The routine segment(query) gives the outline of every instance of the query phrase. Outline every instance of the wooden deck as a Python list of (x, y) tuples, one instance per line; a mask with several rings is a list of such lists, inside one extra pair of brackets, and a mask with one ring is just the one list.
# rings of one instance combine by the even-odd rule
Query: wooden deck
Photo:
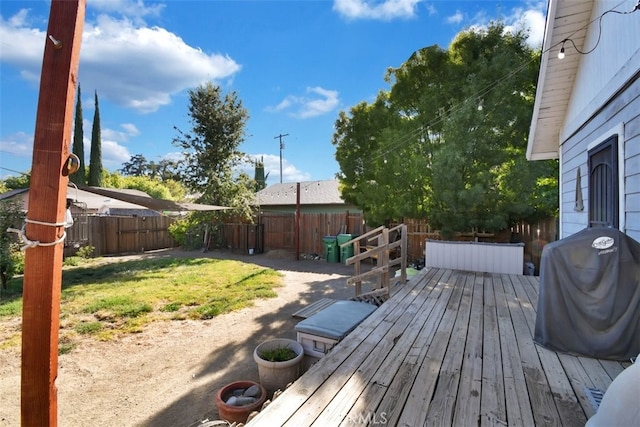
[(611, 382), (628, 364), (559, 354), (537, 345), (532, 340), (535, 325), (538, 277), (465, 272), (430, 268), (413, 277), (356, 329), (249, 423), (250, 426), (337, 426), (341, 425), (440, 426), (512, 426), (553, 425), (581, 426), (596, 411), (587, 388), (605, 390)]

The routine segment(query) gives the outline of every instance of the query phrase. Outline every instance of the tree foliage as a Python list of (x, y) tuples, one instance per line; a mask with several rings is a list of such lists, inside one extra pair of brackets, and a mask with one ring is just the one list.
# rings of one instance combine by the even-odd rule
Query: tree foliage
[(162, 181), (157, 178), (146, 176), (124, 176), (117, 173), (110, 173), (103, 170), (103, 186), (107, 188), (130, 189), (140, 190), (148, 194), (154, 198), (177, 201), (182, 201), (185, 199), (186, 191), (185, 187), (178, 181), (170, 180)]
[(8, 190), (20, 189), (25, 188), (29, 188), (30, 184), (30, 175), (26, 174), (22, 174), (15, 176), (10, 176), (6, 178), (2, 181), (2, 185)]
[(143, 176), (153, 178), (161, 181), (176, 180), (180, 179), (179, 162), (167, 159), (163, 159), (158, 162), (149, 161), (141, 154), (136, 154), (130, 158), (130, 161), (123, 163), (123, 167), (119, 170), (123, 175), (132, 176)]
[(77, 185), (85, 185), (86, 181), (86, 177), (84, 148), (83, 118), (81, 100), (81, 89), (79, 85), (78, 87), (75, 114), (75, 120), (72, 152), (78, 156), (80, 163), (79, 169), (73, 174), (68, 178)]
[(487, 29), (462, 31), (447, 50), (432, 46), (416, 51), (402, 66), (388, 70), (385, 79), (391, 86), (390, 91), (380, 92), (373, 103), (363, 102), (351, 108), (348, 114), (342, 112), (336, 122), (333, 139), (340, 168), (339, 176), (344, 199), (362, 208), (369, 223), (375, 225), (406, 217), (426, 219), (445, 234), (473, 230), (497, 231), (520, 220), (534, 221), (554, 214), (557, 209), (557, 161), (527, 162), (525, 155), (538, 71), (539, 54), (526, 45), (526, 33), (508, 33), (502, 23), (492, 23)]
[(98, 98), (96, 90), (95, 95), (95, 108), (92, 129), (89, 172), (88, 185), (91, 186), (100, 187), (103, 185), (102, 178), (102, 162), (101, 137), (100, 116)]
[[(173, 144), (181, 149), (185, 157), (181, 171), (181, 180), (190, 191), (199, 195), (198, 202), (235, 208), (233, 214), (248, 218), (251, 216), (251, 203), (253, 199), (254, 182), (244, 173), (238, 173), (236, 167), (245, 161), (245, 156), (238, 148), (244, 139), (245, 132), (244, 128), (249, 115), (234, 91), (223, 95), (220, 88), (209, 82), (189, 91), (189, 114), (191, 126), (190, 132), (184, 132), (177, 128), (178, 135), (173, 139)], [(226, 216), (227, 211), (220, 211), (216, 216)]]
[(7, 231), (8, 228), (20, 229), (24, 220), (24, 216), (20, 202), (16, 200), (5, 200), (0, 202), (0, 283), (3, 289), (7, 289), (7, 282), (18, 272), (20, 263), (22, 258), (16, 235)]

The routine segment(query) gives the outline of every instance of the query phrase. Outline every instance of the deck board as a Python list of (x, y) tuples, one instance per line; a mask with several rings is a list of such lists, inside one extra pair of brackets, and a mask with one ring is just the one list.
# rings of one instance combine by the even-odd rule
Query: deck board
[(394, 291), (392, 296), (279, 397), (250, 422), (250, 426), (312, 426), (390, 425), (394, 426), (447, 425), (461, 426), (582, 425), (595, 411), (587, 395), (586, 388), (606, 389), (611, 382), (628, 364), (560, 354), (533, 343), (538, 292), (538, 282), (536, 277), (456, 271), (445, 269), (425, 269)]

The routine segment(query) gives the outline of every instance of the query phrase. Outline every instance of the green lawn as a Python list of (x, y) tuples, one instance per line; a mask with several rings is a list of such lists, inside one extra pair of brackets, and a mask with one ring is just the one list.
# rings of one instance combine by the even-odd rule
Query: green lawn
[[(64, 267), (63, 274), (61, 313), (61, 351), (73, 347), (73, 339), (81, 335), (90, 335), (106, 341), (125, 333), (139, 332), (149, 322), (170, 319), (206, 319), (251, 305), (256, 298), (268, 298), (277, 296), (274, 288), (282, 285), (282, 275), (274, 270), (233, 260), (167, 258), (99, 264), (93, 259), (78, 267)], [(0, 323), (4, 318), (20, 316), (22, 311), (22, 278), (16, 278), (9, 282), (9, 290), (2, 292), (0, 303)], [(19, 340), (19, 330), (13, 337), (8, 337), (0, 347), (16, 345)]]

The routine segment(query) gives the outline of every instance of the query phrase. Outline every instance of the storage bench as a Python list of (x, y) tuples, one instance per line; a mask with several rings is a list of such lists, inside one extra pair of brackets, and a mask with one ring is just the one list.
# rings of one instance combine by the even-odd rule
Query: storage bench
[(305, 354), (317, 360), (329, 352), (334, 346), (354, 329), (377, 308), (375, 305), (356, 301), (338, 301), (302, 321), (298, 323), (295, 327), (298, 342), (303, 346)]

